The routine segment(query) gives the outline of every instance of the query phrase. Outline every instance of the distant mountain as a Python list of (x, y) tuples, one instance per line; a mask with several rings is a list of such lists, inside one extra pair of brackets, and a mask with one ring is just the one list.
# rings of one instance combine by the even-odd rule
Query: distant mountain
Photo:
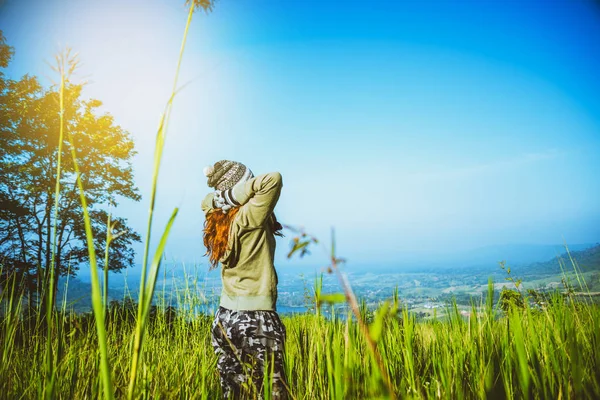
[[(535, 263), (546, 262), (566, 253), (565, 245), (509, 244), (504, 245), (495, 245), (482, 247), (470, 250), (451, 253), (409, 253), (399, 254), (397, 260), (393, 262), (358, 265), (352, 264), (351, 259), (347, 269), (357, 272), (423, 272), (432, 273), (443, 270), (460, 271), (466, 269), (482, 271), (497, 271), (499, 261), (505, 261), (508, 266), (515, 267), (526, 267)], [(574, 244), (568, 246), (571, 252), (585, 251), (599, 246), (596, 244)]]
[(600, 270), (600, 244), (583, 250), (566, 252), (558, 256), (556, 256), (544, 262), (538, 262), (530, 264), (524, 268), (524, 272), (529, 274), (533, 273), (546, 274), (556, 273), (558, 274), (562, 273), (561, 268), (565, 268), (565, 272), (573, 272), (573, 262), (575, 262), (581, 272)]
[[(479, 248), (456, 255), (456, 261), (460, 261), (464, 266), (471, 267), (481, 267), (490, 266), (494, 268), (498, 268), (498, 262), (505, 261), (508, 266), (524, 266), (543, 261), (553, 259), (562, 254), (566, 253), (566, 249), (564, 245), (545, 245), (523, 244), (507, 244), (503, 245), (486, 246)], [(568, 246), (570, 251), (579, 251), (591, 248), (595, 244), (575, 244)]]
[[(70, 277), (68, 283), (67, 300), (66, 298), (67, 309), (72, 309), (77, 312), (85, 312), (90, 311), (92, 307), (91, 294), (91, 283), (81, 281), (77, 278)], [(61, 307), (63, 302), (67, 280), (64, 278), (60, 278), (58, 283), (57, 306)], [(123, 297), (123, 290), (114, 290), (109, 287), (108, 292), (109, 301), (114, 300), (121, 300)]]

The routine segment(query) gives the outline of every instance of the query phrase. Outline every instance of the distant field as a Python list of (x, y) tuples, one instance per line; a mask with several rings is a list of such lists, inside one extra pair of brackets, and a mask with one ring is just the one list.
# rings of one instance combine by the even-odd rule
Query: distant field
[[(438, 310), (454, 299), (460, 306), (469, 308), (473, 300), (477, 305), (485, 297), (489, 277), (493, 277), (495, 289), (514, 288), (514, 284), (505, 280), (506, 275), (498, 268), (492, 272), (486, 270), (462, 271), (442, 271), (434, 273), (371, 273), (350, 272), (349, 279), (358, 296), (371, 308), (375, 308), (382, 302), (391, 298), (393, 291), (397, 288), (400, 299), (414, 312), (426, 312), (423, 306), (432, 303), (437, 305)], [(210, 314), (214, 312), (221, 291), (220, 276), (217, 270), (208, 274), (201, 268), (197, 268), (184, 274), (176, 275), (165, 275), (157, 282), (157, 300), (163, 298), (171, 305), (178, 307), (186, 291), (191, 291), (209, 305), (202, 308)], [(282, 268), (280, 274), (278, 306), (281, 313), (292, 313), (305, 310), (310, 307), (311, 297), (314, 291), (314, 279), (320, 272), (302, 273)], [(545, 274), (538, 270), (534, 273), (528, 273), (527, 268), (517, 268), (517, 272), (524, 271), (516, 276), (523, 279), (522, 289), (547, 290), (564, 289), (563, 277), (578, 287), (577, 275), (573, 272), (557, 273), (552, 270)], [(71, 278), (66, 296), (69, 308), (79, 312), (91, 311), (90, 284)], [(124, 296), (129, 295), (136, 299), (139, 280), (130, 277), (127, 281), (122, 273), (110, 277), (109, 298), (120, 302)], [(585, 281), (591, 291), (600, 290), (600, 267), (596, 269), (581, 273), (579, 278)], [(340, 290), (339, 285), (334, 276), (324, 274), (323, 292), (336, 292)], [(64, 298), (65, 292), (61, 289), (58, 294), (60, 299)]]

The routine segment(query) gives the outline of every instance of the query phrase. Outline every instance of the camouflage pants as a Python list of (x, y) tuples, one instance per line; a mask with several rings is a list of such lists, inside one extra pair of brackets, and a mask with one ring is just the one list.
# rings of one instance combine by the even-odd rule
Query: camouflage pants
[(287, 399), (286, 381), (284, 366), (284, 348), (286, 332), (283, 324), (275, 311), (238, 311), (230, 310), (220, 307), (215, 316), (212, 326), (212, 344), (218, 359), (217, 366), (224, 398), (228, 399), (251, 398), (263, 399), (265, 376), (265, 370), (269, 372), (266, 378), (272, 382), (272, 396), (273, 400)]

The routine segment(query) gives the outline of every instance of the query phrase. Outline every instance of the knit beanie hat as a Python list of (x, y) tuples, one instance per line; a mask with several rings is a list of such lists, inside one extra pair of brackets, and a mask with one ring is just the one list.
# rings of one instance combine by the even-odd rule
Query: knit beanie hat
[(238, 162), (226, 160), (222, 160), (215, 163), (214, 166), (208, 166), (204, 168), (203, 172), (208, 179), (207, 183), (209, 187), (222, 191), (232, 188), (236, 184), (243, 178), (246, 172), (247, 168), (244, 164)]

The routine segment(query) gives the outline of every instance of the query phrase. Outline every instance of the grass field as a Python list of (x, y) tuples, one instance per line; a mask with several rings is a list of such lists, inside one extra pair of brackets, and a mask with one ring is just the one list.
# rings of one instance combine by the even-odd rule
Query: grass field
[[(482, 305), (485, 312), (466, 318), (450, 307), (444, 320), (418, 322), (406, 310), (385, 316), (380, 334), (370, 329), (398, 398), (600, 398), (600, 310), (597, 305), (576, 302), (556, 294), (545, 309), (524, 308), (500, 316), (492, 304)], [(282, 318), (287, 330), (286, 365), (291, 393), (296, 399), (347, 399), (388, 398), (388, 393), (356, 322), (352, 318), (331, 320), (315, 314), (306, 314)], [(211, 316), (193, 316), (158, 307), (150, 315), (135, 393), (138, 398), (191, 398), (214, 399), (220, 396), (216, 361), (210, 342)], [(2, 358), (0, 370), (0, 397), (5, 398), (37, 398), (44, 394), (47, 333), (44, 316), (34, 312), (29, 317), (14, 304), (11, 312), (6, 301), (0, 331)], [(92, 314), (70, 314), (56, 313), (50, 341), (55, 359), (54, 397), (59, 398), (98, 398), (101, 394), (97, 331)], [(127, 396), (136, 309), (132, 302), (112, 305), (106, 316), (108, 358), (115, 398)]]

